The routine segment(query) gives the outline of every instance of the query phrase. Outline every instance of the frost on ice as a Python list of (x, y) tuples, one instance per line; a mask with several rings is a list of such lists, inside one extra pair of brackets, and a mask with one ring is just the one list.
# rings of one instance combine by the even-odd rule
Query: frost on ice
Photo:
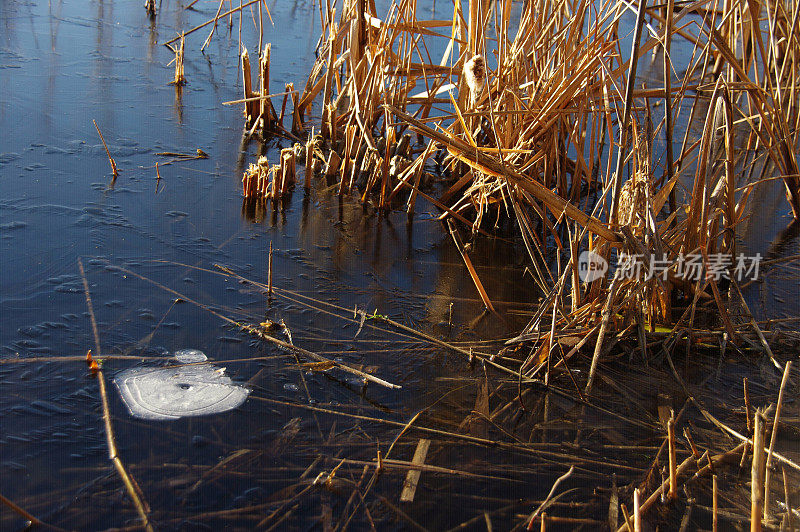
[(172, 420), (188, 416), (198, 416), (224, 412), (240, 406), (245, 400), (250, 391), (244, 387), (236, 384), (224, 374), (224, 369), (205, 363), (207, 357), (200, 350), (184, 349), (173, 354), (180, 363), (193, 365), (165, 368), (132, 368), (124, 371), (117, 375), (114, 381), (126, 406), (134, 417), (159, 420)]

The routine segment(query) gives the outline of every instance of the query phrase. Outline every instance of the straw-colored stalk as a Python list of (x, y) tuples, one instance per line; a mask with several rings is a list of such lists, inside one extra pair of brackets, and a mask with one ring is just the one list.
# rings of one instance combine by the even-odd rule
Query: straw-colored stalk
[[(112, 425), (104, 375), (98, 365), (95, 371), (99, 386), (105, 431), (109, 457), (121, 478), (138, 514), (141, 518), (143, 527), (149, 532), (153, 532), (153, 527), (150, 522), (149, 515), (150, 510), (138, 485), (133, 478), (127, 471), (117, 452), (117, 447)], [(99, 334), (88, 283), (82, 261), (79, 257), (78, 266), (82, 280), (85, 297), (93, 334), (97, 357), (101, 356)]]
[(115, 160), (111, 157), (110, 151), (107, 145), (101, 132), (99, 127), (93, 118), (93, 124), (94, 124), (102, 143), (107, 155), (112, 172), (113, 177), (115, 180), (118, 176), (118, 171)]
[(184, 73), (184, 50), (185, 38), (181, 34), (180, 43), (177, 48), (170, 46), (176, 57), (173, 60), (175, 66), (174, 69), (174, 79), (169, 83), (179, 87), (186, 84), (186, 79)]
[(755, 413), (752, 456), (751, 475), (751, 501), (750, 528), (751, 532), (760, 532), (762, 529), (762, 524), (764, 501), (765, 447), (764, 435), (765, 423), (764, 416), (761, 410), (757, 409)]

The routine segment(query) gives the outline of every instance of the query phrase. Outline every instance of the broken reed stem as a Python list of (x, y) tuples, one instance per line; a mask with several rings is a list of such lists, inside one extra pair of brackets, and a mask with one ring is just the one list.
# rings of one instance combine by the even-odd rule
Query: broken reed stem
[(634, 522), (634, 532), (641, 532), (641, 518), (640, 495), (640, 491), (638, 487), (634, 489), (633, 500), (633, 504), (634, 514), (633, 518)]
[(752, 410), (749, 396), (748, 385), (748, 381), (747, 377), (743, 377), (743, 394), (745, 406), (746, 420), (746, 426), (748, 434), (752, 434), (753, 429), (752, 424)]
[(668, 500), (675, 500), (678, 495), (676, 453), (675, 430), (675, 421), (674, 412), (672, 412), (667, 424), (668, 436), (669, 477), (669, 485)]
[(315, 144), (312, 137), (306, 144), (305, 147), (305, 165), (304, 186), (304, 190), (307, 191), (310, 189), (310, 182), (312, 177), (314, 162), (314, 152)]
[(269, 335), (262, 330), (248, 324), (238, 322), (206, 306), (191, 298), (156, 281), (137, 273), (122, 266), (118, 266), (119, 270), (131, 275), (208, 312), (229, 324), (273, 344), (287, 352), (314, 360), (318, 362), (323, 362), (359, 377), (391, 389), (398, 389), (402, 387), (359, 370), (344, 363), (329, 359), (310, 351)]
[(646, 11), (647, 0), (640, 1), (631, 49), (631, 56), (626, 86), (622, 125), (620, 129), (620, 142), (616, 167), (616, 171), (613, 177), (614, 183), (611, 207), (609, 213), (609, 220), (614, 224), (619, 223), (617, 219), (622, 181), (622, 173), (628, 149), (630, 122), (638, 60), (640, 51), (640, 39)]
[(251, 67), (248, 51), (246, 47), (242, 46), (240, 56), (242, 68), (243, 90), (244, 94), (245, 106), (244, 114), (247, 127), (252, 125), (255, 130), (257, 116), (255, 112), (257, 101), (253, 99)]
[(98, 126), (95, 120), (93, 118), (93, 123), (95, 126), (99, 136), (105, 149), (112, 171), (114, 179), (118, 176), (118, 172), (115, 161), (111, 156), (110, 151)]
[(269, 95), (271, 58), (271, 42), (260, 48), (259, 71), (259, 85), (261, 98), (259, 102), (260, 126), (263, 137), (265, 132), (271, 128), (273, 124), (273, 116), (275, 113), (272, 102)]
[[(400, 502), (413, 502), (418, 484), (421, 476), (423, 466), (431, 443), (430, 439), (421, 438), (418, 443), (410, 465), (412, 466), (420, 466), (419, 470), (415, 468), (410, 468), (407, 474), (400, 497)], [(384, 461), (386, 464), (388, 461)]]
[(624, 520), (625, 520), (624, 528), (629, 531), (633, 530), (634, 526), (631, 516), (625, 504), (623, 502), (620, 506), (622, 511)]
[(249, 0), (249, 1), (235, 8), (233, 8), (221, 15), (207, 21), (199, 25), (164, 43), (165, 46), (172, 44), (177, 41), (183, 36), (186, 36), (213, 23), (216, 23), (218, 20), (223, 19), (240, 10), (262, 0)]
[[(659, 500), (661, 495), (669, 486), (669, 481), (662, 481), (661, 485), (641, 504), (640, 512), (644, 513), (654, 504)], [(746, 445), (745, 443), (740, 443), (731, 450), (712, 456), (708, 457), (710, 463), (720, 463), (734, 456), (738, 457)], [(679, 466), (676, 473), (680, 475), (687, 471), (691, 465), (697, 463), (696, 459), (690, 455)], [(692, 478), (696, 478), (703, 475), (711, 472), (712, 468), (706, 465), (695, 473)], [(630, 530), (628, 523), (618, 527), (617, 532), (625, 532)]]
[[(270, 99), (274, 97), (296, 94), (299, 92), (293, 89), (291, 90), (271, 94), (259, 95), (252, 96), (248, 98), (244, 98), (222, 102), (221, 106), (222, 105), (236, 105), (240, 104), (254, 101), (259, 102)], [(272, 43), (268, 43), (268, 47), (269, 45)]]
[(551, 490), (539, 506), (531, 515), (528, 520), (527, 530), (533, 530), (534, 523), (537, 517), (549, 504), (557, 488), (562, 482), (570, 477), (575, 469), (575, 465), (572, 465), (567, 472), (556, 479), (551, 488)]
[(782, 474), (784, 489), (784, 500), (787, 510), (786, 515), (787, 525), (789, 530), (794, 530), (793, 518), (793, 514), (792, 507), (790, 503), (790, 490), (785, 466), (781, 466), (781, 470)]
[[(106, 437), (109, 454), (109, 458), (113, 463), (125, 486), (137, 512), (141, 518), (144, 528), (149, 532), (153, 532), (153, 528), (148, 518), (149, 506), (144, 502), (142, 493), (135, 481), (128, 473), (118, 455), (111, 420), (105, 381), (102, 370), (98, 368), (97, 377), (100, 391)], [(81, 259), (79, 257), (78, 265), (82, 280), (85, 297), (93, 333), (97, 357), (101, 358), (99, 335), (87, 278)]]
[(213, 20), (213, 26), (209, 35), (204, 42), (200, 49), (201, 54), (205, 48), (209, 43), (217, 27), (217, 23), (219, 19), (221, 10), (223, 6), (225, 0), (220, 0), (217, 11)]
[(271, 240), (270, 243), (268, 259), (268, 301), (271, 301), (273, 297), (272, 282), (272, 273), (273, 251), (273, 245)]
[[(674, 0), (668, 0), (664, 29), (663, 58), (663, 74), (665, 86), (665, 130), (666, 150), (665, 173), (666, 182), (669, 183), (673, 175), (674, 166), (673, 140), (672, 87), (671, 52), (674, 6)], [(672, 211), (674, 211), (674, 193), (670, 192), (670, 206)]]
[(51, 530), (58, 532), (66, 532), (62, 528), (43, 522), (16, 504), (12, 501), (1, 494), (0, 495), (0, 502), (29, 522), (28, 526), (24, 529), (34, 528), (38, 529)]
[(184, 52), (185, 40), (183, 36), (181, 36), (180, 43), (178, 47), (172, 50), (175, 52), (175, 69), (174, 78), (171, 84), (178, 86), (182, 86), (186, 84), (186, 79), (184, 73)]
[(712, 480), (712, 532), (718, 532), (718, 479), (717, 475), (713, 475)]
[(448, 219), (448, 224), (449, 230), (454, 241), (455, 245), (459, 252), (482, 300), (487, 310), (493, 313), (496, 312), (478, 276), (464, 247), (457, 230), (453, 221)]
[(768, 453), (766, 459), (765, 467), (764, 488), (765, 492), (764, 496), (763, 521), (767, 522), (769, 518), (770, 484), (770, 470), (774, 445), (776, 441), (785, 388), (788, 381), (792, 363), (791, 361), (787, 361), (785, 365), (783, 377), (780, 385), (775, 414), (773, 421), (771, 434)]
[(82, 276), (84, 292), (89, 313), (96, 353), (98, 359), (101, 355), (99, 334), (95, 317), (92, 300), (90, 295), (89, 288), (81, 258), (78, 258), (78, 265), (81, 276)]
[(616, 272), (608, 291), (607, 299), (602, 310), (602, 319), (600, 328), (596, 342), (586, 386), (584, 391), (584, 395), (589, 395), (592, 387), (597, 367), (602, 350), (604, 338), (609, 326), (613, 312), (613, 304), (620, 281), (620, 277)]
[(764, 449), (765, 445), (764, 438), (764, 429), (765, 422), (764, 415), (760, 408), (755, 411), (754, 423), (753, 444), (753, 452), (751, 470), (751, 511), (750, 515), (751, 521), (750, 532), (761, 532), (762, 528), (762, 523), (764, 499), (764, 480), (765, 464)]
[(25, 519), (29, 521), (31, 526), (38, 526), (43, 523), (38, 519), (23, 509), (7, 498), (0, 494), (0, 502)]

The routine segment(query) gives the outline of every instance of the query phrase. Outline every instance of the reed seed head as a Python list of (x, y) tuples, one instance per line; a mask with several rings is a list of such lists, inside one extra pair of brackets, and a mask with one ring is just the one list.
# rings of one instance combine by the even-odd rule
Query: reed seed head
[(484, 86), (486, 74), (485, 61), (482, 55), (475, 55), (470, 60), (465, 63), (463, 71), (466, 82), (470, 90), (472, 101), (475, 102), (480, 95)]

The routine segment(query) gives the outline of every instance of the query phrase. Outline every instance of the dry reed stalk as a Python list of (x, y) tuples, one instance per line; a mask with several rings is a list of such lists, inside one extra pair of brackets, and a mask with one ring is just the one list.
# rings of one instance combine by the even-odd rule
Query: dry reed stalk
[[(222, 102), (222, 105), (233, 105), (255, 101), (255, 102), (259, 102), (265, 99), (270, 99), (278, 96), (282, 96), (292, 93), (282, 92), (269, 94), (265, 96), (258, 95), (248, 98), (243, 98)], [(277, 115), (273, 113), (273, 117), (274, 119)], [(293, 93), (297, 91), (293, 91)]]
[(326, 178), (330, 179), (334, 177), (339, 169), (341, 162), (341, 158), (335, 151), (331, 151), (326, 166), (325, 174)]
[[(104, 376), (102, 370), (98, 367), (96, 374), (99, 385), (107, 445), (110, 459), (114, 465), (124, 484), (145, 529), (149, 532), (154, 531), (148, 516), (150, 510), (138, 485), (127, 471), (118, 455), (111, 419)], [(78, 267), (82, 280), (85, 297), (90, 318), (97, 357), (101, 357), (99, 335), (87, 279), (81, 259), (78, 258)]]
[(586, 386), (584, 392), (588, 396), (593, 384), (596, 371), (599, 361), (603, 346), (603, 341), (609, 327), (613, 311), (612, 307), (619, 285), (619, 277), (615, 275), (609, 288), (607, 298), (602, 310), (602, 316), (601, 323), (591, 363)]
[(668, 438), (669, 477), (669, 491), (667, 496), (669, 500), (675, 500), (678, 496), (677, 473), (676, 443), (675, 440), (675, 421), (674, 412), (672, 412), (667, 424)]
[(784, 489), (784, 502), (787, 508), (786, 517), (787, 525), (789, 530), (794, 530), (793, 520), (793, 516), (792, 507), (790, 501), (790, 495), (789, 484), (787, 475), (785, 467), (781, 467)]
[(158, 282), (121, 266), (119, 270), (148, 283), (189, 303), (210, 313), (223, 321), (259, 338), (273, 344), (289, 353), (316, 361), (325, 363), (361, 378), (391, 389), (400, 389), (401, 387), (352, 367), (348, 364), (332, 360), (300, 347), (266, 334), (260, 327), (238, 322), (202, 304), (197, 301)]
[[(410, 469), (407, 474), (400, 497), (400, 502), (413, 502), (416, 491), (422, 471), (421, 469)], [(422, 438), (418, 443), (411, 464), (415, 466), (423, 466), (428, 450), (430, 446), (431, 440)], [(384, 464), (389, 462), (384, 460)]]
[(95, 126), (99, 136), (101, 140), (107, 155), (112, 171), (113, 177), (115, 180), (118, 175), (118, 172), (115, 161), (111, 156), (109, 149), (99, 128), (95, 120), (93, 118), (93, 123)]
[(712, 532), (718, 532), (718, 479), (717, 475), (713, 475), (712, 480)]
[(267, 43), (263, 48), (259, 62), (260, 67), (259, 72), (259, 81), (260, 93), (259, 106), (260, 126), (262, 133), (271, 129), (276, 115), (269, 93), (271, 56), (271, 43)]
[[(661, 496), (669, 488), (669, 480), (663, 481), (660, 486), (641, 504), (640, 512), (644, 513), (654, 504), (659, 500)], [(739, 455), (745, 447), (746, 443), (742, 443), (728, 451), (709, 457), (709, 460), (718, 464), (730, 459)], [(678, 466), (677, 473), (680, 475), (686, 472), (692, 464), (696, 463), (693, 456), (689, 456)], [(704, 465), (693, 477), (698, 477), (707, 474), (711, 472), (711, 467)], [(625, 532), (631, 530), (627, 524), (623, 524), (616, 532)]]
[(247, 127), (253, 125), (259, 115), (256, 111), (256, 105), (258, 102), (253, 99), (256, 95), (252, 92), (252, 85), (251, 68), (248, 50), (242, 45), (240, 57), (242, 69), (243, 86), (245, 105), (244, 115)]
[(169, 45), (168, 47), (172, 50), (175, 55), (174, 61), (175, 65), (174, 79), (169, 83), (179, 87), (186, 84), (186, 79), (184, 73), (184, 48), (185, 40), (183, 34), (180, 37), (180, 45), (176, 48)]
[(20, 507), (12, 501), (0, 494), (0, 503), (6, 506), (10, 509), (15, 513), (28, 520), (31, 526), (40, 526), (44, 524), (41, 521)]
[(613, 531), (617, 529), (619, 520), (619, 492), (617, 483), (616, 474), (612, 475), (612, 491), (609, 503), (608, 521), (609, 529)]
[(290, 95), (292, 104), (292, 126), (291, 131), (297, 135), (301, 135), (305, 133), (305, 127), (303, 121), (302, 109), (299, 104), (299, 93), (294, 90), (294, 86), (292, 84), (287, 84), (287, 88), (291, 85), (292, 91)]
[(305, 161), (304, 184), (304, 188), (307, 192), (309, 190), (314, 171), (314, 161), (315, 163), (314, 155), (315, 143), (312, 137), (305, 145)]
[(424, 173), (424, 161), (426, 160), (433, 150), (435, 145), (433, 141), (430, 141), (421, 156), (415, 164), (414, 179), (413, 187), (408, 199), (407, 206), (407, 212), (410, 216), (413, 214), (421, 178)]
[(276, 199), (280, 197), (280, 192), (283, 187), (283, 169), (282, 165), (278, 164), (270, 167), (270, 171), (269, 175), (271, 176), (270, 187), (270, 191), (267, 197), (272, 199)]
[(743, 396), (745, 407), (745, 413), (746, 417), (747, 429), (748, 434), (753, 434), (752, 417), (752, 410), (749, 396), (748, 387), (748, 381), (747, 377), (743, 377)]
[(211, 39), (217, 27), (217, 23), (220, 17), (220, 13), (223, 6), (225, 0), (220, 0), (217, 11), (213, 20), (213, 24), (212, 29), (208, 36), (199, 50), (202, 52), (210, 42)]
[(763, 412), (758, 408), (754, 415), (753, 450), (751, 473), (751, 499), (750, 528), (751, 532), (760, 532), (762, 529), (762, 524), (764, 501), (764, 482), (765, 466), (764, 445), (765, 447), (764, 437), (765, 421)]
[(788, 360), (785, 365), (784, 371), (779, 390), (775, 413), (773, 420), (768, 451), (765, 464), (764, 489), (765, 491), (764, 495), (763, 520), (765, 523), (769, 521), (770, 481), (771, 472), (770, 470), (774, 447), (777, 437), (778, 427), (784, 396), (785, 389), (790, 373), (792, 362)]
[(448, 220), (448, 226), (456, 247), (460, 254), (482, 300), (486, 309), (493, 313), (496, 312), (487, 293), (476, 272), (467, 253), (464, 248), (463, 244), (456, 228), (452, 221), (453, 220)]
[(282, 101), (280, 114), (277, 120), (277, 125), (283, 127), (287, 103), (289, 95), (294, 93), (294, 87), (292, 83), (288, 83), (285, 87), (284, 95)]
[(536, 519), (549, 505), (555, 493), (555, 491), (560, 484), (571, 476), (576, 466), (572, 465), (567, 472), (557, 478), (553, 484), (548, 494), (538, 507), (527, 519), (527, 530), (532, 530)]
[(269, 251), (268, 258), (268, 300), (271, 301), (273, 296), (272, 283), (272, 272), (273, 252), (273, 248), (272, 241), (270, 241)]
[(630, 531), (634, 529), (634, 524), (631, 516), (624, 502), (620, 507), (622, 511), (624, 520), (625, 520), (625, 525), (623, 525), (623, 529)]
[(281, 149), (281, 165), (283, 168), (283, 181), (281, 191), (282, 196), (288, 193), (289, 187), (294, 185), (296, 181), (296, 155), (299, 148), (299, 144), (296, 147)]
[[(234, 13), (238, 12), (244, 8), (249, 6), (257, 2), (261, 2), (263, 0), (249, 0), (236, 8), (232, 8), (223, 14), (216, 16), (212, 19), (201, 24), (187, 31), (180, 33), (182, 34), (162, 44), (169, 45), (174, 43), (179, 40), (182, 36), (186, 36), (211, 24), (216, 24), (217, 21), (226, 17), (230, 17)], [(232, 17), (230, 19), (232, 22)]]
[(633, 517), (634, 525), (634, 532), (641, 532), (641, 518), (640, 495), (639, 489), (638, 487), (634, 489), (633, 498), (633, 507), (634, 513)]

